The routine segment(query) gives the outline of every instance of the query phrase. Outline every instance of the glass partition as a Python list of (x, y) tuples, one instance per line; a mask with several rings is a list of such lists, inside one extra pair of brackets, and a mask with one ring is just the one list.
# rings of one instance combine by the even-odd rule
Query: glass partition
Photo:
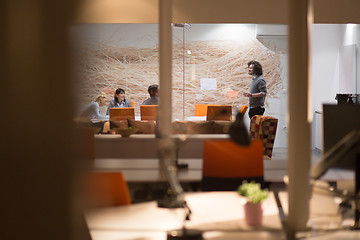
[[(173, 39), (173, 70), (172, 83), (173, 121), (196, 120), (206, 120), (206, 116), (195, 116), (195, 104), (206, 104), (228, 105), (232, 106), (233, 120), (242, 105), (248, 105), (248, 97), (243, 96), (243, 92), (248, 92), (252, 77), (248, 74), (247, 62), (251, 60), (258, 60), (262, 65), (268, 90), (265, 115), (269, 115), (279, 119), (279, 126), (284, 125), (287, 106), (286, 90), (287, 86), (287, 25), (231, 24), (198, 24), (176, 23), (172, 25)], [(73, 42), (77, 78), (76, 95), (78, 96), (79, 110), (94, 99), (100, 93), (105, 94), (108, 103), (100, 108), (101, 113), (105, 114), (109, 101), (113, 99), (115, 90), (122, 87), (125, 91), (125, 98), (132, 102), (135, 110), (135, 119), (140, 120), (140, 104), (149, 97), (148, 86), (159, 83), (159, 47), (158, 24), (82, 24), (74, 26), (70, 29)], [(286, 136), (278, 132), (277, 143), (286, 146)], [(245, 118), (246, 125), (250, 122), (246, 113)]]

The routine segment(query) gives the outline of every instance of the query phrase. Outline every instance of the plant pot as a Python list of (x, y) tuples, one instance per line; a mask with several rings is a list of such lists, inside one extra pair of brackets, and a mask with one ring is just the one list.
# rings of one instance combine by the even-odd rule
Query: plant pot
[(128, 128), (124, 129), (120, 128), (117, 128), (116, 131), (119, 135), (120, 133), (122, 137), (130, 137), (130, 135), (136, 132), (136, 129), (132, 128)]
[(261, 203), (253, 204), (254, 203), (247, 202), (244, 206), (244, 210), (245, 220), (246, 224), (250, 226), (261, 226), (262, 224), (263, 211)]

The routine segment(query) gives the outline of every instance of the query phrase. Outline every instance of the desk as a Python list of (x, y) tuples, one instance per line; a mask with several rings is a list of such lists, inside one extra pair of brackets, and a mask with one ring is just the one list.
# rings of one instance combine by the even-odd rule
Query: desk
[[(185, 198), (192, 212), (190, 221), (186, 221), (186, 226), (190, 229), (197, 229), (207, 231), (204, 235), (204, 239), (239, 239), (239, 233), (246, 239), (284, 239), (284, 233), (281, 228), (281, 224), (276, 203), (274, 199), (274, 195), (270, 193), (269, 198), (263, 202), (264, 213), (263, 226), (255, 228), (246, 225), (244, 220), (243, 205), (246, 200), (235, 192), (198, 192), (196, 193), (186, 193)], [(128, 239), (136, 239), (157, 240), (166, 239), (166, 231), (181, 228), (185, 214), (184, 209), (173, 209), (157, 208), (157, 202), (153, 201), (125, 206), (90, 210), (85, 213), (85, 217), (93, 240)], [(280, 197), (284, 198), (287, 196), (281, 194)]]
[[(95, 135), (95, 159), (93, 169), (100, 171), (122, 171), (127, 182), (156, 182), (167, 181), (161, 173), (159, 169), (159, 163), (157, 149), (158, 145), (158, 141), (153, 134), (134, 134), (127, 138), (123, 138), (119, 135), (103, 134), (105, 135)], [(202, 178), (202, 165), (203, 143), (206, 140), (230, 139), (227, 134), (196, 134), (194, 135), (174, 135), (174, 138), (179, 139), (178, 162), (188, 164), (188, 169), (180, 169), (178, 173), (181, 182), (200, 182)], [(282, 182), (284, 177), (287, 173), (287, 167), (286, 152), (275, 150), (271, 160), (264, 160), (264, 177), (265, 181), (276, 182)]]

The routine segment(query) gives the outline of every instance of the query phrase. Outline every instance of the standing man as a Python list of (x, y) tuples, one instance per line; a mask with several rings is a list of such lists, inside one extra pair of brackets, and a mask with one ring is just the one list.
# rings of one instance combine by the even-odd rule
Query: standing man
[(148, 88), (148, 92), (150, 96), (149, 98), (144, 101), (141, 105), (159, 105), (158, 89), (158, 85), (156, 84), (152, 85), (151, 84)]
[(253, 76), (252, 81), (250, 87), (250, 93), (245, 92), (243, 93), (245, 97), (249, 97), (249, 116), (250, 120), (254, 115), (263, 115), (265, 111), (265, 97), (267, 93), (266, 83), (263, 77), (262, 76), (263, 73), (261, 64), (259, 62), (252, 60), (247, 63), (248, 67), (248, 71), (249, 75)]

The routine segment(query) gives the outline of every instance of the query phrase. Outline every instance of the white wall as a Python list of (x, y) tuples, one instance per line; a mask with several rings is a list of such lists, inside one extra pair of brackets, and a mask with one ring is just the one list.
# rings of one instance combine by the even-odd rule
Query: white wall
[[(313, 27), (312, 52), (312, 87), (313, 107), (313, 111), (322, 112), (322, 104), (327, 103), (331, 103), (336, 104), (337, 102), (335, 98), (336, 94), (340, 93), (340, 82), (343, 78), (340, 73), (341, 71), (341, 48), (346, 45), (357, 44), (357, 56), (359, 56), (360, 32), (360, 25), (332, 24), (314, 24)], [(314, 148), (316, 144), (322, 144), (322, 124), (318, 124), (321, 119), (318, 114), (313, 123), (313, 131), (312, 136)], [(360, 93), (360, 62), (357, 58), (356, 65), (356, 93)], [(349, 33), (349, 28), (352, 31)]]
[(340, 25), (330, 24), (313, 24), (312, 55), (312, 87), (313, 109), (315, 111), (322, 111), (322, 103), (336, 103), (335, 97), (338, 92), (339, 86), (339, 49), (341, 45), (341, 30)]
[[(356, 88), (358, 95), (360, 92), (360, 24), (357, 24), (355, 27), (354, 42), (357, 46), (356, 56), (357, 60), (356, 65), (357, 65), (356, 70), (357, 70), (356, 75), (357, 84)], [(360, 97), (358, 97), (358, 103), (360, 103)]]

